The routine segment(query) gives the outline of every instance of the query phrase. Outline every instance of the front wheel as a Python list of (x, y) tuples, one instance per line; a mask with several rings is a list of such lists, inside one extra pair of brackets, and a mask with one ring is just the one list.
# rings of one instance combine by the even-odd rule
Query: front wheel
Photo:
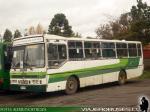
[(126, 72), (122, 70), (122, 72), (121, 70), (119, 74), (118, 81), (119, 85), (124, 85), (125, 84), (127, 79)]
[(66, 94), (73, 94), (77, 92), (78, 88), (78, 82), (76, 78), (75, 77), (71, 77), (67, 80), (66, 85), (66, 89), (65, 90)]

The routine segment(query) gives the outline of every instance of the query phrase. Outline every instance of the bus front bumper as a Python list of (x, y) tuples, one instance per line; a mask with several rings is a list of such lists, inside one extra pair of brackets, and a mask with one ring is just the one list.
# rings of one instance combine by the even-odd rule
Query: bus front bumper
[(46, 87), (48, 86), (44, 85), (23, 85), (11, 84), (10, 86), (10, 90), (15, 91), (19, 91), (32, 92), (46, 92)]

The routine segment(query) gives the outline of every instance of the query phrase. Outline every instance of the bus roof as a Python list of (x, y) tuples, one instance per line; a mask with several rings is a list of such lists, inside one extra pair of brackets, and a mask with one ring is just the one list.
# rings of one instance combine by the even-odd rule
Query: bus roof
[(142, 43), (139, 41), (133, 41), (119, 40), (108, 40), (104, 39), (90, 38), (91, 39), (86, 38), (82, 38), (70, 37), (65, 37), (54, 35), (50, 35), (46, 34), (45, 36), (44, 34), (45, 39), (55, 40), (53, 39), (58, 40), (72, 40), (73, 41), (74, 40), (79, 41), (77, 40), (82, 41), (97, 41), (110, 42), (120, 42), (133, 43)]
[(69, 37), (65, 37), (54, 35), (47, 34), (43, 35), (34, 35), (26, 36), (14, 39), (13, 41), (13, 45), (18, 45), (27, 44), (40, 42), (44, 42), (46, 40), (63, 40), (78, 41), (96, 41), (109, 42), (113, 42), (128, 43), (142, 43), (139, 41), (133, 41), (119, 40), (108, 40), (104, 39), (90, 38), (91, 39), (85, 38), (81, 38)]

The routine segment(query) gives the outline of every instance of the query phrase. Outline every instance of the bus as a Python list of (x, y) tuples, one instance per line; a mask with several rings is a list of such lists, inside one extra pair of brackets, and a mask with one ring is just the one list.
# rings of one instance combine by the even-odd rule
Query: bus
[(9, 90), (10, 80), (9, 72), (11, 63), (11, 57), (10, 59), (11, 55), (11, 47), (10, 43), (8, 43), (0, 42), (0, 90)]
[(10, 72), (10, 86), (11, 90), (20, 91), (43, 92), (48, 92), (64, 90), (67, 94), (71, 94), (76, 93), (78, 89), (84, 87), (94, 85), (102, 84), (110, 82), (118, 81), (121, 85), (125, 83), (128, 79), (140, 76), (143, 72), (143, 58), (142, 47), (141, 42), (137, 41), (113, 40), (93, 39), (77, 38), (69, 38), (53, 35), (46, 34), (44, 35), (34, 35), (18, 38), (19, 39), (14, 39), (13, 44), (13, 55), (12, 64)]

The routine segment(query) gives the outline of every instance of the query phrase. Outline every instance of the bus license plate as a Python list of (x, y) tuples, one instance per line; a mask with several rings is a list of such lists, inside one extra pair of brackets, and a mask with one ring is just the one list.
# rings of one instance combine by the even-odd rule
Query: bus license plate
[(20, 89), (25, 90), (27, 88), (25, 86), (21, 86)]
[(29, 83), (29, 81), (27, 80), (19, 80), (18, 82), (19, 84), (28, 85)]

